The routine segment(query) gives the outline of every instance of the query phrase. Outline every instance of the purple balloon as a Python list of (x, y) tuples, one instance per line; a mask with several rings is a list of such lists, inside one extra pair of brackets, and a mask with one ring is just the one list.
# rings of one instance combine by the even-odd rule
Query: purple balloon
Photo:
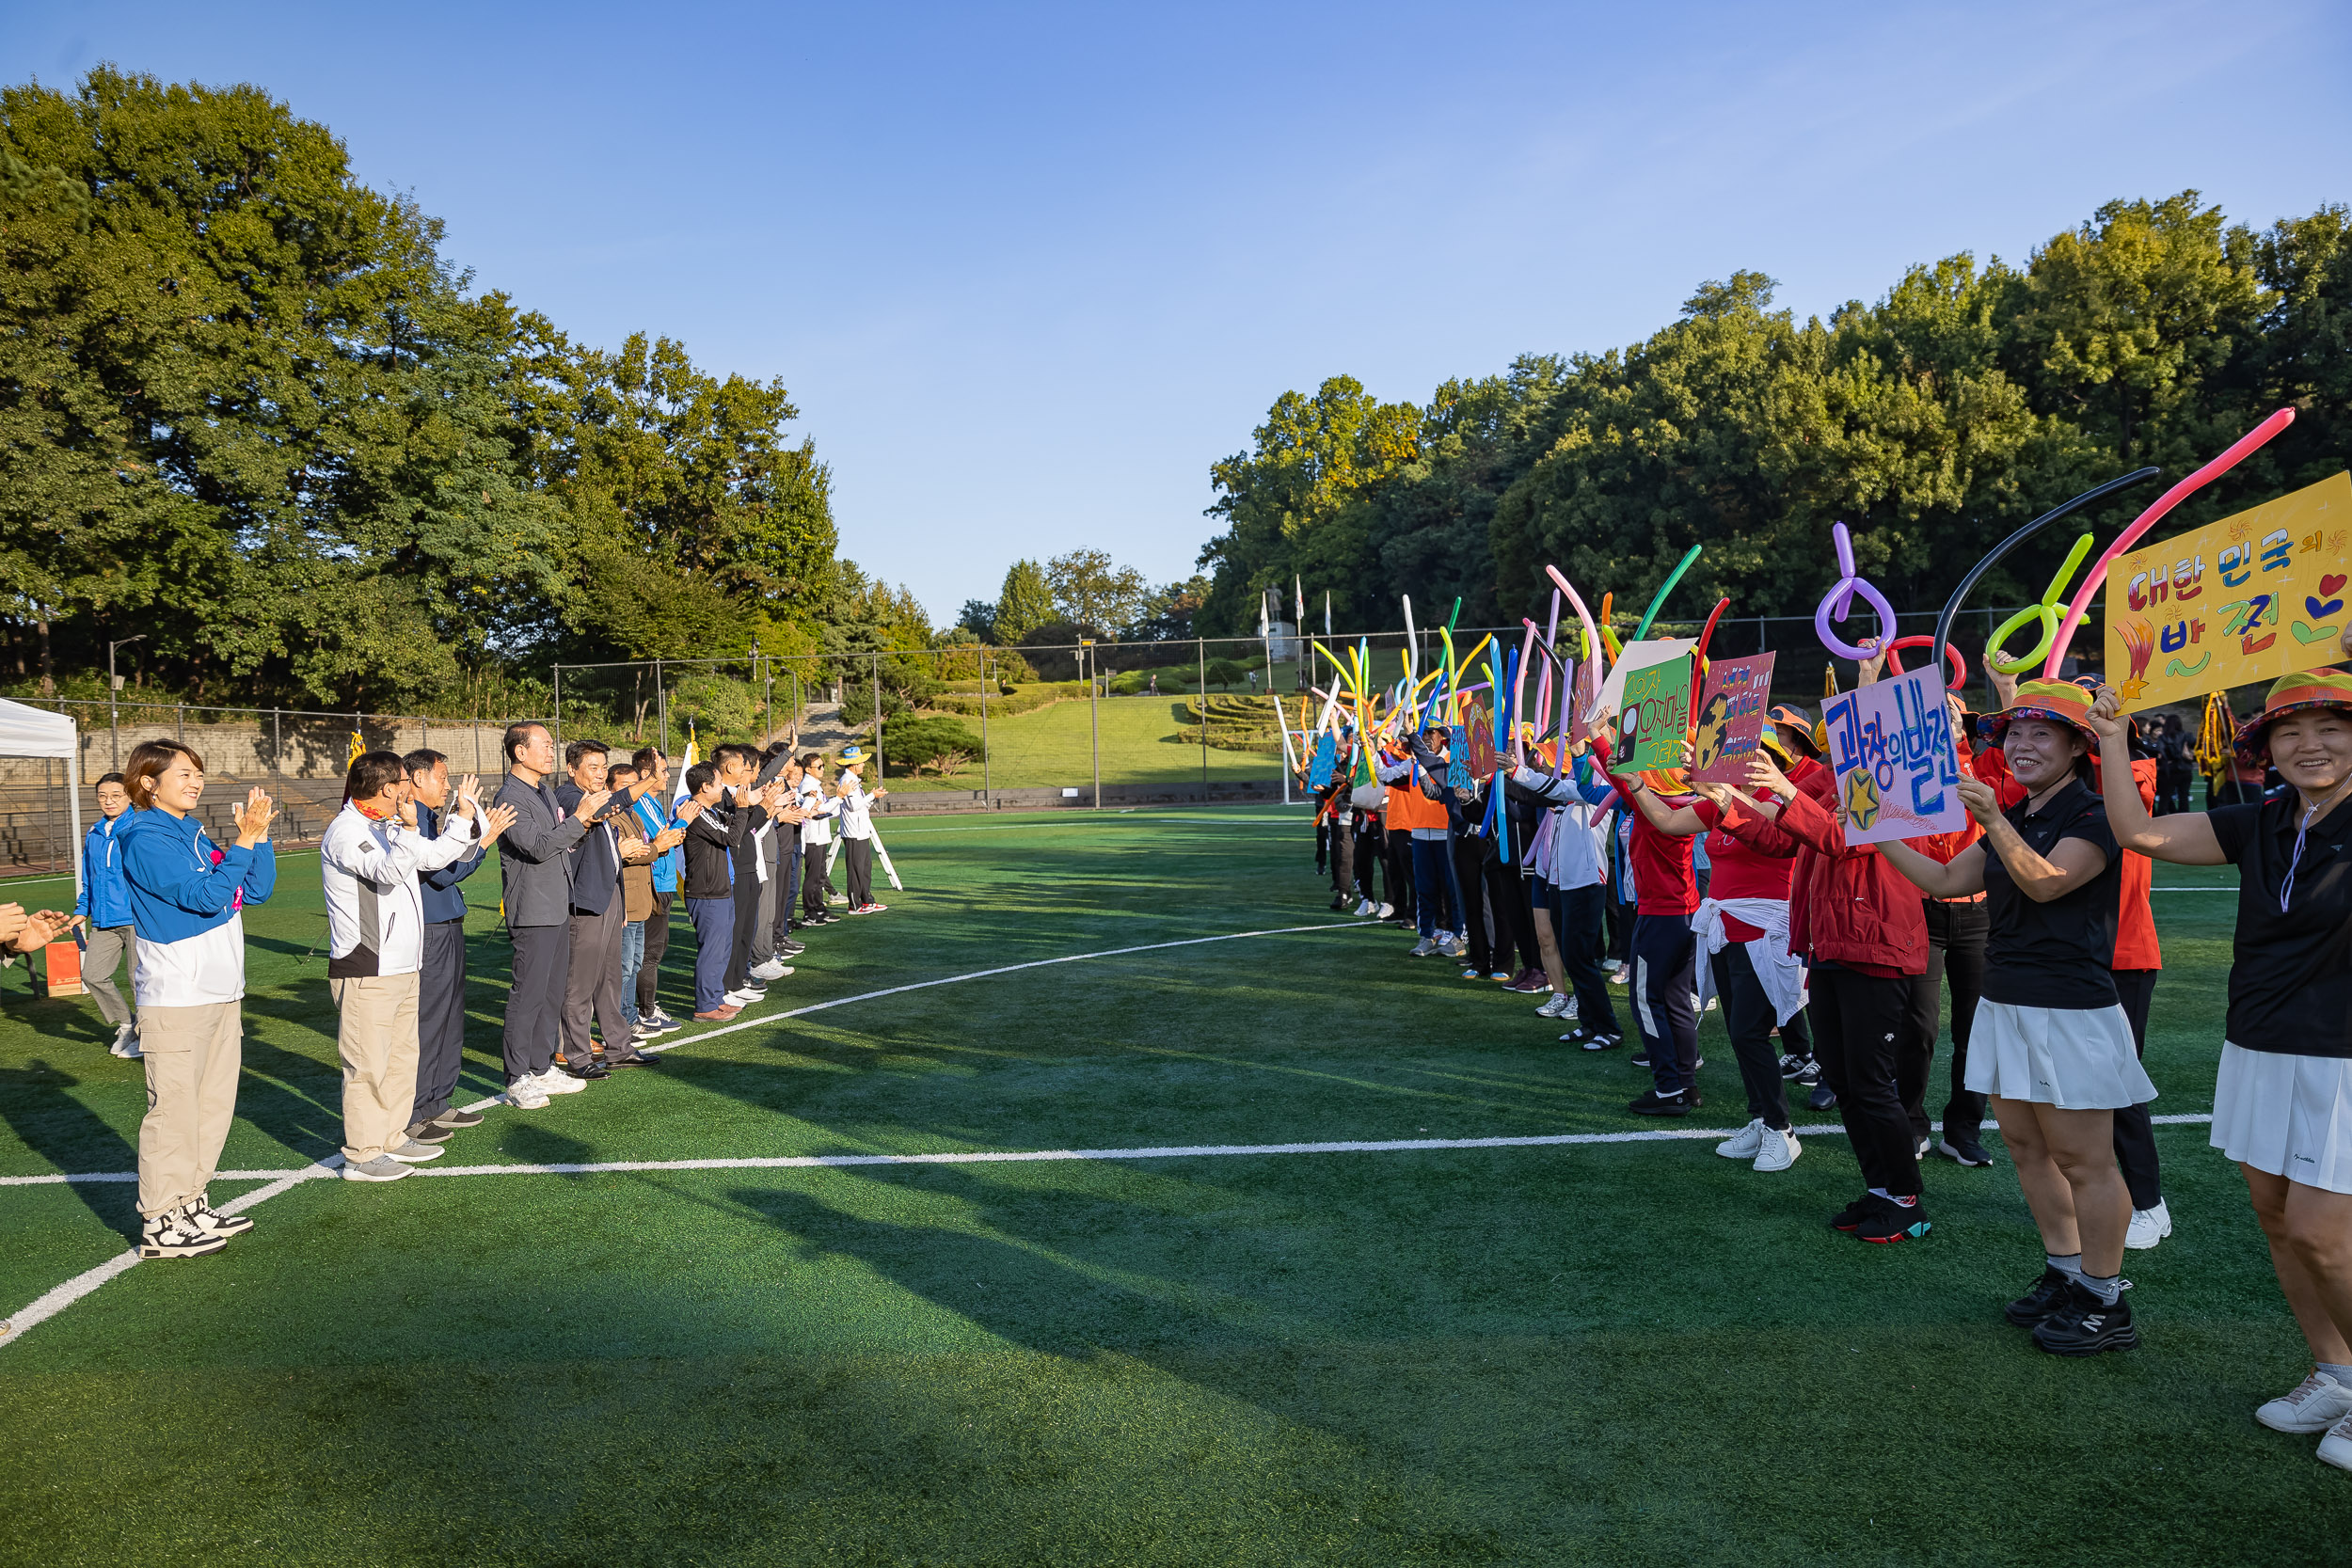
[(1841, 578), (1817, 606), (1815, 623), (1818, 638), (1826, 648), (1842, 657), (1859, 661), (1870, 657), (1873, 650), (1851, 646), (1836, 636), (1830, 629), (1832, 619), (1841, 624), (1848, 618), (1853, 597), (1858, 594), (1879, 618), (1879, 634), (1874, 641), (1883, 648), (1891, 641), (1896, 626), (1896, 617), (1888, 602), (1877, 589), (1855, 572), (1850, 534), (1843, 522), (1834, 524), (1833, 534)]

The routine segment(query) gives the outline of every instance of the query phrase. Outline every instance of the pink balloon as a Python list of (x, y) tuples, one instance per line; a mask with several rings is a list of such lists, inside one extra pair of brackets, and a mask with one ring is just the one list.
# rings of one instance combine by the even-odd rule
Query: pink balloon
[(2279, 409), (2217, 457), (2174, 485), (2139, 515), (2095, 562), (2079, 587), (2053, 641), (2041, 676), (2045, 680), (2057, 679), (2073, 637), (2086, 614), (2092, 596), (2104, 584), (2107, 566), (2118, 556), (2132, 546), (2153, 524), (2190, 495), (2225, 473), (2292, 423), (2296, 411), (2290, 407)]

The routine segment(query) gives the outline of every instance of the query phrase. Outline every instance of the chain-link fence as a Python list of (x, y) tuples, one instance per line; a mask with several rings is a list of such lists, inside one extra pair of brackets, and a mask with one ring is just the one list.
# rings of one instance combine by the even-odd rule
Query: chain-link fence
[[(764, 744), (782, 737), (828, 755), (853, 742), (881, 752), (870, 775), (891, 788), (890, 812), (1290, 798), (1332, 673), (1313, 643), (1343, 658), (1367, 655), (1372, 686), (1390, 689), (1404, 673), (1407, 638), (1402, 630), (1304, 636), (1279, 626), (1266, 637), (999, 647), (964, 643), (923, 650), (556, 666), (550, 716), (448, 717), (29, 699), (32, 705), (69, 713), (80, 727), (84, 789), (150, 736), (181, 739), (204, 758), (211, 781), (202, 813), (216, 834), (228, 830), (231, 804), (253, 784), (271, 788), (284, 809), (278, 833), (287, 842), (313, 841), (336, 810), (355, 733), (367, 747), (444, 752), (454, 773), (501, 774), (501, 734), (516, 718), (535, 717), (564, 739), (594, 737), (624, 750), (652, 743), (673, 757), (728, 739)], [(0, 867), (19, 871), (69, 870), (73, 853), (63, 762), (0, 758)], [(1716, 626), (1709, 651), (1721, 657), (1776, 651), (1775, 699), (1818, 705), (1829, 675), (1851, 687), (1855, 668), (1824, 653), (1808, 616), (1728, 618)], [(1969, 664), (1971, 705), (1987, 705), (1983, 641), (2013, 611), (1999, 607), (1964, 612), (1952, 638)], [(1454, 628), (1467, 687), (1484, 683), (1485, 639), (1516, 649), (1523, 628)], [(1443, 654), (1440, 635), (1422, 628), (1414, 663), (1424, 673)], [(1933, 612), (1899, 615), (1899, 636), (1931, 634)], [(1696, 636), (1699, 622), (1658, 622), (1651, 636)], [(2100, 647), (2095, 622), (2078, 634), (2077, 649)], [(1563, 649), (1574, 647), (1573, 623), (1562, 626)]]

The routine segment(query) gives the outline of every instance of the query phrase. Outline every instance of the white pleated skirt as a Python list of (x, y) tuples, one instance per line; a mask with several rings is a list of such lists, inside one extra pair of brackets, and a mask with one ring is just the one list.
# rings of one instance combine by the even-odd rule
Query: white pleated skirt
[(2094, 1009), (2032, 1007), (1979, 1000), (1970, 1040), (1964, 1086), (1972, 1092), (2074, 1110), (2116, 1109), (2153, 1101), (2158, 1093), (2137, 1057), (2128, 1018), (2120, 1004)]
[(2250, 1051), (2225, 1041), (2217, 1080), (2211, 1143), (2231, 1160), (2314, 1188), (2352, 1195), (2352, 1059)]

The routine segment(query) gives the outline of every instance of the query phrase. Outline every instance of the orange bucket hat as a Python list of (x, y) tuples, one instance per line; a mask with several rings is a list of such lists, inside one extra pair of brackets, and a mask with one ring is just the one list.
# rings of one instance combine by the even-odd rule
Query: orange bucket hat
[(2093, 697), (2081, 687), (2071, 682), (2037, 681), (2023, 683), (2016, 689), (2015, 699), (2008, 707), (1978, 720), (1978, 732), (1989, 744), (1997, 745), (2010, 723), (2019, 718), (2040, 719), (2071, 726), (2090, 742), (2095, 754), (2099, 737), (2088, 722)]
[(2320, 708), (2352, 709), (2352, 675), (2326, 669), (2286, 675), (2275, 682), (2267, 694), (2264, 710), (2236, 738), (2233, 746), (2241, 758), (2249, 763), (2265, 763), (2268, 759), (2267, 731), (2276, 721), (2292, 713)]

